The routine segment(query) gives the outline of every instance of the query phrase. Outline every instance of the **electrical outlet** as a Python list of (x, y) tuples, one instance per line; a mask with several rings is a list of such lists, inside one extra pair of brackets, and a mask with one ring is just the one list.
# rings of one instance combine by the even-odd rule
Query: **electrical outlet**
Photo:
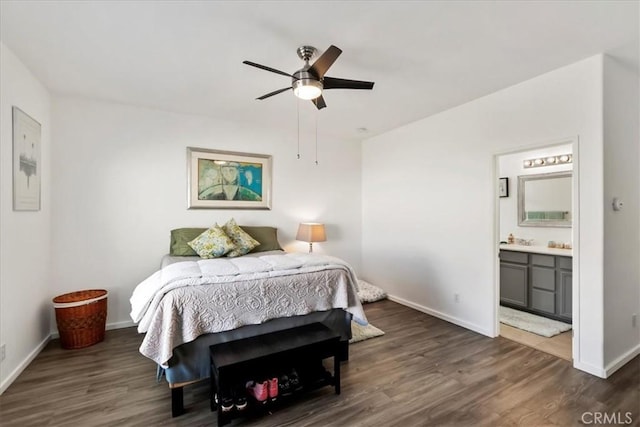
[(632, 314), (632, 327), (637, 327), (637, 314), (633, 313), (635, 314)]
[(4, 361), (6, 356), (6, 344), (2, 344), (0, 347), (0, 361)]
[(454, 300), (457, 304), (458, 302), (459, 304), (460, 298), (458, 293), (454, 293)]

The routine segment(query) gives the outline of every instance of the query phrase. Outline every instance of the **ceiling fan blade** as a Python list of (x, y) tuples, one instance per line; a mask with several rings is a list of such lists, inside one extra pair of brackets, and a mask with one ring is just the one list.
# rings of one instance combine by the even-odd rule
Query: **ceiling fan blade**
[(269, 93), (255, 99), (259, 100), (263, 100), (270, 97), (278, 94), (291, 89), (291, 87), (287, 87)]
[(249, 61), (243, 61), (244, 64), (248, 65), (268, 71), (278, 74), (290, 77), (294, 77), (290, 74), (282, 71), (266, 66)]
[(317, 108), (319, 110), (320, 110), (326, 107), (326, 104), (322, 95), (320, 95), (320, 96), (316, 98), (311, 100)]
[(308, 71), (314, 73), (321, 79), (327, 71), (343, 51), (332, 44), (314, 63), (309, 69)]
[(360, 89), (369, 90), (373, 88), (375, 82), (362, 81), (337, 78), (328, 77), (324, 77), (323, 82), (323, 89)]

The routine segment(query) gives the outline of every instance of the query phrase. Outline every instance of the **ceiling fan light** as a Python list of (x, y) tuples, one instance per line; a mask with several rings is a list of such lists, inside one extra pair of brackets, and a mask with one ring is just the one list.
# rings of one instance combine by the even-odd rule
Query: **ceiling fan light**
[(322, 83), (319, 81), (311, 79), (302, 79), (296, 80), (293, 84), (293, 90), (295, 95), (301, 99), (308, 100), (314, 99), (319, 97), (322, 93)]

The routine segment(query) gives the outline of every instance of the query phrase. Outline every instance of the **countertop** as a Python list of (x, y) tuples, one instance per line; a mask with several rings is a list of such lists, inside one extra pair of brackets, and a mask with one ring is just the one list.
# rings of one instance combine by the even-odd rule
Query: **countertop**
[(571, 257), (572, 255), (572, 249), (549, 248), (545, 246), (530, 246), (514, 244), (500, 244), (499, 247), (502, 250), (506, 250), (524, 252), (552, 255), (566, 256)]

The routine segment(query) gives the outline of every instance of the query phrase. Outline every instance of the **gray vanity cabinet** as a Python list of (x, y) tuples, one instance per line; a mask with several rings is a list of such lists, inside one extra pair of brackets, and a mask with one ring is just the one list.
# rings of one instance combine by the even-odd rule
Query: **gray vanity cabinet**
[(503, 305), (528, 311), (540, 315), (564, 321), (571, 321), (572, 273), (571, 269), (572, 261), (571, 257), (502, 250), (500, 250), (500, 300)]
[(557, 257), (559, 260), (559, 267), (557, 273), (557, 282), (559, 286), (559, 308), (558, 315), (567, 319), (572, 319), (572, 257)]
[(531, 269), (531, 304), (529, 308), (552, 315), (556, 314), (556, 284), (555, 257), (551, 255), (529, 254)]
[(501, 251), (500, 276), (500, 297), (502, 301), (515, 306), (526, 308), (528, 304), (528, 275), (529, 277), (527, 262), (528, 258), (527, 254), (517, 252)]

